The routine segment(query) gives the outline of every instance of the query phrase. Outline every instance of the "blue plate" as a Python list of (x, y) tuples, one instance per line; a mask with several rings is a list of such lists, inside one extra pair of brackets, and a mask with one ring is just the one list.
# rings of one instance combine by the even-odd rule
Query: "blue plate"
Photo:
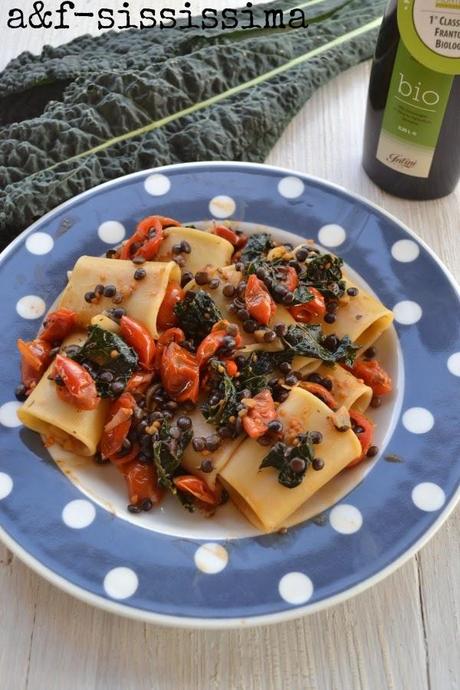
[[(446, 518), (459, 497), (460, 436), (453, 431), (459, 427), (460, 325), (459, 291), (451, 277), (428, 248), (393, 217), (344, 190), (308, 176), (266, 166), (235, 163), (198, 163), (167, 167), (118, 179), (81, 195), (53, 211), (24, 233), (1, 255), (0, 278), (3, 317), (2, 324), (0, 383), (1, 456), (0, 461), (0, 533), (7, 546), (52, 582), (84, 600), (110, 610), (147, 621), (199, 627), (223, 627), (283, 620), (320, 609), (354, 594), (387, 575), (422, 546)], [(197, 521), (189, 532), (180, 521), (169, 526), (167, 510), (159, 524), (141, 525), (114, 511), (53, 462), (37, 436), (19, 425), (13, 393), (19, 377), (16, 338), (32, 339), (43, 315), (65, 285), (67, 271), (81, 254), (99, 255), (131, 233), (138, 220), (153, 212), (191, 222), (216, 217), (275, 227), (310, 238), (339, 254), (395, 313), (395, 331), (388, 357), (397, 376), (397, 391), (386, 419), (380, 459), (316, 519), (299, 524), (284, 534), (261, 535), (235, 530), (224, 520), (221, 531), (207, 532)]]

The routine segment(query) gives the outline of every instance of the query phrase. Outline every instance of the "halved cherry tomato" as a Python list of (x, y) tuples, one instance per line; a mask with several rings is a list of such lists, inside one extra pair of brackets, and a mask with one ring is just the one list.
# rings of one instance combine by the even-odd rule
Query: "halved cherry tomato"
[(199, 367), (195, 356), (184, 348), (172, 341), (163, 351), (160, 372), (162, 384), (168, 395), (177, 402), (184, 402), (188, 400), (196, 403), (199, 391)]
[(139, 358), (139, 362), (142, 367), (148, 370), (152, 369), (154, 365), (156, 344), (154, 340), (144, 325), (125, 315), (120, 319), (120, 332), (125, 341), (135, 350)]
[(351, 421), (354, 426), (363, 429), (359, 433), (355, 431), (356, 436), (360, 442), (362, 450), (362, 454), (357, 458), (348, 464), (348, 467), (352, 467), (358, 464), (366, 458), (367, 452), (372, 444), (374, 429), (373, 423), (366, 417), (360, 413), (352, 409), (349, 412)]
[(308, 382), (302, 382), (300, 386), (323, 401), (325, 404), (333, 410), (336, 410), (338, 406), (336, 401), (332, 394), (323, 386), (320, 384), (306, 381)]
[(157, 476), (155, 468), (152, 464), (145, 464), (135, 460), (130, 463), (121, 465), (120, 469), (124, 475), (127, 482), (128, 488), (129, 499), (132, 504), (136, 505), (148, 499), (155, 503), (159, 503), (164, 493), (157, 483)]
[(306, 303), (294, 306), (289, 308), (289, 311), (295, 320), (301, 323), (308, 323), (315, 319), (322, 319), (326, 313), (326, 309), (324, 297), (321, 294), (315, 287), (309, 287), (308, 290), (313, 295), (313, 299)]
[[(221, 348), (224, 343), (224, 338), (229, 336), (228, 328), (229, 324), (225, 321), (220, 321), (213, 325), (210, 334), (203, 339), (197, 349), (196, 356), (200, 368), (202, 368), (217, 351)], [(238, 329), (238, 332), (233, 337), (235, 341), (235, 347), (239, 347), (241, 344), (241, 336)]]
[(265, 285), (255, 274), (251, 274), (248, 279), (245, 294), (245, 302), (246, 308), (251, 316), (262, 325), (267, 325), (276, 311), (276, 305)]
[(43, 324), (43, 329), (39, 335), (40, 339), (50, 343), (59, 342), (68, 336), (75, 328), (77, 321), (77, 313), (69, 309), (63, 308), (46, 315), (47, 316)]
[(20, 338), (17, 342), (17, 346), (21, 356), (21, 379), (28, 394), (37, 385), (45, 371), (50, 361), (50, 352), (52, 348), (50, 344), (38, 338), (32, 341), (24, 341)]
[(227, 227), (223, 225), (214, 226), (213, 233), (229, 242), (235, 247), (237, 245), (239, 237), (234, 231)]
[(271, 393), (268, 389), (264, 389), (251, 399), (251, 406), (247, 406), (248, 410), (247, 414), (242, 419), (243, 428), (250, 438), (257, 439), (265, 433), (268, 429), (268, 424), (276, 418), (276, 412), (274, 402)]
[(124, 391), (120, 397), (112, 402), (108, 414), (107, 420), (104, 427), (102, 438), (100, 444), (100, 450), (103, 457), (108, 457), (112, 456), (121, 450), (124, 441), (127, 436), (131, 426), (133, 412), (136, 406), (136, 402), (131, 393)]
[(55, 359), (53, 374), (54, 378), (57, 377), (62, 381), (62, 385), (56, 385), (57, 394), (63, 401), (68, 403), (79, 409), (86, 410), (91, 410), (96, 408), (100, 401), (97, 391), (95, 383), (88, 371), (78, 363), (67, 357), (58, 354)]
[(277, 269), (277, 273), (281, 273), (281, 278), (280, 280), (281, 284), (285, 286), (289, 291), (293, 291), (297, 288), (299, 281), (298, 276), (296, 271), (293, 267), (289, 266), (282, 266)]
[(193, 475), (182, 475), (184, 476), (175, 477), (173, 481), (178, 490), (191, 495), (204, 503), (211, 505), (217, 505), (218, 500), (216, 495), (211, 490), (203, 480)]
[(376, 396), (385, 396), (392, 392), (392, 381), (388, 373), (385, 371), (377, 360), (368, 360), (358, 359), (350, 370), (357, 378), (362, 379), (366, 385), (368, 385)]
[(138, 225), (135, 232), (123, 245), (119, 254), (119, 259), (132, 259), (136, 257), (141, 256), (147, 260), (151, 260), (155, 257), (164, 238), (164, 228), (170, 226), (176, 226), (181, 225), (173, 219), (161, 216), (153, 215), (142, 220)]
[(163, 301), (158, 312), (157, 319), (157, 326), (159, 330), (165, 330), (175, 326), (177, 322), (177, 318), (174, 311), (175, 305), (183, 299), (184, 293), (178, 282), (173, 281), (168, 284)]
[(130, 392), (143, 393), (152, 381), (154, 374), (153, 372), (142, 371), (138, 371), (133, 374), (129, 380), (125, 388), (125, 392)]

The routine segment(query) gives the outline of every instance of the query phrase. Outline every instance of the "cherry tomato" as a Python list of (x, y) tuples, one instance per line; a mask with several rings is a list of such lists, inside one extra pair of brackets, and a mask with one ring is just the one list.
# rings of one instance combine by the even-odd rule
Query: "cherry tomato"
[(358, 359), (354, 364), (350, 371), (358, 378), (363, 380), (365, 384), (372, 388), (374, 395), (379, 396), (385, 396), (392, 392), (392, 381), (390, 377), (377, 360), (366, 360)]
[(268, 389), (264, 389), (251, 399), (251, 406), (248, 405), (248, 412), (242, 419), (243, 428), (250, 438), (257, 439), (265, 433), (268, 429), (268, 424), (276, 418), (276, 412), (271, 393)]
[(47, 316), (43, 324), (43, 329), (39, 335), (40, 339), (52, 343), (57, 341), (61, 341), (69, 335), (75, 328), (77, 321), (77, 314), (70, 309), (62, 308), (47, 315)]
[(199, 391), (199, 367), (195, 356), (184, 348), (172, 341), (164, 350), (162, 355), (160, 372), (162, 384), (168, 395), (177, 402), (184, 402), (188, 400), (196, 403)]
[(130, 392), (143, 393), (152, 381), (154, 375), (153, 372), (140, 371), (134, 373), (129, 380), (125, 388), (125, 391)]
[(114, 464), (122, 472), (122, 466), (127, 464), (131, 462), (136, 459), (140, 452), (140, 448), (138, 444), (133, 444), (133, 445), (130, 451), (120, 456), (117, 453), (107, 457), (113, 465)]
[(127, 482), (130, 503), (136, 505), (148, 499), (155, 503), (159, 503), (164, 493), (162, 489), (158, 487), (156, 471), (152, 464), (144, 464), (136, 460), (122, 465), (120, 469), (124, 475)]
[(51, 344), (38, 338), (32, 341), (24, 341), (20, 338), (17, 342), (17, 346), (21, 356), (21, 379), (28, 393), (37, 385), (45, 371), (50, 361)]
[(123, 245), (119, 254), (119, 259), (132, 259), (136, 257), (141, 256), (147, 260), (151, 260), (155, 257), (164, 238), (164, 228), (170, 226), (176, 226), (181, 225), (176, 221), (167, 217), (153, 215), (142, 220), (138, 225), (135, 232)]
[(56, 385), (57, 394), (63, 401), (68, 403), (79, 409), (86, 410), (91, 410), (96, 408), (100, 401), (94, 380), (86, 369), (76, 362), (69, 358), (58, 354), (55, 359), (53, 374), (54, 379), (58, 376), (63, 385)]
[(353, 426), (362, 429), (362, 431), (355, 431), (356, 436), (360, 442), (362, 450), (362, 454), (348, 465), (348, 467), (352, 467), (363, 461), (366, 457), (367, 452), (372, 444), (374, 428), (373, 423), (366, 417), (360, 413), (352, 409), (349, 412)]
[(184, 476), (175, 477), (173, 481), (178, 490), (191, 495), (204, 503), (212, 505), (217, 505), (217, 496), (214, 494), (203, 480), (193, 475), (182, 475)]
[(267, 325), (274, 314), (276, 310), (276, 305), (267, 289), (265, 285), (255, 274), (251, 274), (248, 279), (245, 294), (245, 302), (246, 308), (251, 316), (262, 325)]
[(182, 329), (175, 327), (177, 328), (171, 328), (163, 332), (160, 336), (158, 342), (162, 345), (167, 345), (172, 342), (180, 343), (186, 340), (185, 335)]
[(313, 287), (309, 287), (308, 290), (313, 295), (313, 299), (304, 304), (296, 305), (289, 308), (289, 311), (295, 320), (301, 323), (308, 323), (314, 320), (322, 319), (326, 312), (325, 302), (324, 298), (318, 290)]
[(177, 318), (174, 311), (175, 305), (183, 299), (184, 293), (179, 284), (179, 283), (173, 281), (168, 284), (163, 301), (158, 312), (157, 319), (157, 328), (162, 331), (173, 327), (177, 324)]
[(329, 407), (333, 410), (336, 410), (338, 407), (337, 403), (335, 399), (332, 395), (325, 387), (320, 384), (315, 383), (311, 382), (302, 382), (300, 386), (320, 399)]
[(293, 291), (297, 288), (299, 281), (298, 276), (296, 271), (293, 267), (289, 266), (282, 266), (277, 268), (277, 272), (281, 274), (281, 284), (285, 286), (289, 291)]
[(139, 358), (140, 365), (147, 370), (152, 369), (154, 365), (156, 344), (154, 340), (147, 329), (139, 322), (124, 315), (120, 321), (120, 332), (125, 341), (135, 350)]
[(120, 397), (112, 402), (108, 414), (100, 444), (100, 450), (103, 457), (109, 457), (114, 455), (121, 450), (123, 443), (127, 436), (131, 426), (133, 412), (136, 406), (136, 402), (131, 393), (124, 391)]
[[(230, 335), (228, 331), (229, 322), (221, 321), (213, 325), (210, 333), (201, 342), (197, 349), (196, 356), (200, 368), (202, 368), (217, 351), (221, 348), (224, 343), (224, 339)], [(238, 329), (238, 331), (235, 336), (231, 336), (235, 341), (235, 347), (239, 347), (241, 344), (241, 336)]]
[(227, 227), (223, 225), (219, 225), (213, 228), (213, 233), (229, 242), (235, 247), (237, 245), (239, 237), (234, 231)]

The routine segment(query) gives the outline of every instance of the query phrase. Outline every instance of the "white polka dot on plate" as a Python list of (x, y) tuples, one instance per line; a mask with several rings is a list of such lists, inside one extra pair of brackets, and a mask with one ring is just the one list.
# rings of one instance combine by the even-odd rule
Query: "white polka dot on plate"
[(18, 300), (16, 306), (16, 310), (20, 317), (27, 319), (38, 319), (45, 313), (46, 307), (45, 301), (37, 295), (26, 295)]
[(306, 603), (311, 597), (313, 593), (313, 584), (310, 578), (301, 572), (292, 572), (283, 576), (280, 581), (278, 587), (281, 598), (289, 604), (298, 605)]
[(294, 199), (299, 197), (303, 194), (304, 190), (304, 184), (302, 180), (296, 177), (292, 176), (287, 176), (280, 180), (278, 184), (278, 190), (279, 194), (285, 198), (290, 199)]
[(334, 530), (342, 534), (352, 534), (358, 531), (361, 527), (363, 523), (362, 513), (357, 508), (352, 505), (346, 504), (339, 504), (332, 509), (329, 517), (330, 523)]
[(154, 174), (145, 179), (144, 185), (145, 189), (150, 195), (155, 196), (160, 196), (164, 195), (168, 193), (171, 187), (171, 183), (168, 177), (162, 174)]
[(13, 481), (9, 475), (3, 472), (0, 472), (0, 500), (6, 498), (11, 492), (13, 488)]
[(117, 244), (121, 242), (124, 238), (126, 234), (126, 230), (123, 224), (118, 221), (111, 220), (103, 222), (99, 227), (98, 230), (98, 235), (101, 240), (105, 243), (110, 244)]
[(419, 509), (428, 512), (438, 511), (444, 505), (446, 498), (445, 493), (441, 487), (434, 483), (430, 482), (423, 482), (414, 487), (412, 491), (412, 499), (414, 503)]
[(96, 515), (96, 511), (94, 505), (87, 500), (81, 499), (75, 499), (77, 500), (70, 501), (64, 508), (62, 512), (62, 519), (66, 526), (75, 529), (80, 529), (88, 527), (94, 520)]
[(403, 239), (398, 241), (394, 243), (391, 249), (391, 253), (394, 259), (400, 262), (404, 263), (408, 263), (413, 261), (417, 259), (420, 253), (420, 247), (415, 241), (407, 239)]
[(53, 249), (54, 245), (54, 241), (52, 237), (47, 233), (41, 232), (37, 232), (28, 236), (25, 243), (26, 249), (31, 253), (35, 255), (43, 255), (49, 253)]
[(225, 548), (221, 545), (217, 543), (205, 543), (197, 549), (194, 556), (195, 566), (202, 572), (208, 574), (216, 574), (222, 571), (226, 566), (228, 562), (228, 554)]
[(432, 413), (427, 409), (420, 407), (414, 407), (405, 411), (402, 417), (403, 426), (410, 432), (416, 434), (421, 434), (429, 432), (432, 428), (434, 424), (434, 419)]
[(449, 372), (455, 376), (460, 377), (460, 351), (451, 355), (448, 360), (447, 365)]
[(346, 237), (346, 233), (345, 229), (341, 226), (336, 224), (329, 224), (324, 226), (319, 230), (318, 237), (319, 242), (325, 247), (332, 248), (340, 246), (345, 241)]
[(108, 572), (104, 579), (103, 585), (106, 592), (111, 598), (119, 600), (127, 599), (133, 595), (138, 588), (139, 583), (137, 575), (132, 569), (125, 567), (116, 567)]
[(397, 322), (403, 325), (412, 325), (418, 322), (423, 314), (422, 309), (418, 303), (409, 300), (405, 300), (396, 304), (393, 308), (394, 317)]
[(7, 402), (0, 406), (0, 424), (4, 426), (12, 428), (20, 426), (22, 423), (17, 415), (17, 410), (21, 407), (21, 403), (15, 401)]
[(215, 197), (210, 201), (209, 206), (209, 210), (212, 215), (216, 218), (227, 218), (233, 215), (236, 209), (236, 203), (230, 196), (220, 195)]

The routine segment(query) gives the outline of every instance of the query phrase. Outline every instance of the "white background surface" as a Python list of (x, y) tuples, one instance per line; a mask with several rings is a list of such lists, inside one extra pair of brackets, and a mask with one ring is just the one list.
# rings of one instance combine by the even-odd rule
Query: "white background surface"
[[(379, 585), (346, 603), (310, 617), (277, 626), (227, 632), (207, 632), (164, 629), (119, 618), (86, 606), (43, 581), (0, 545), (0, 690), (453, 690), (460, 688), (460, 575), (460, 512), (458, 508), (434, 538), (418, 555)], [(458, 279), (460, 275), (460, 191), (443, 200), (425, 203), (404, 201), (384, 194), (369, 181), (360, 167), (362, 130), (370, 63), (352, 69), (316, 93), (290, 125), (266, 161), (321, 176), (368, 197), (402, 219), (429, 243)], [(23, 50), (38, 52), (45, 43), (58, 44), (91, 29), (83, 18), (69, 31), (38, 30), (18, 31), (5, 29), (8, 7), (31, 7), (32, 0), (0, 0), (0, 67)], [(77, 9), (116, 6), (116, 2), (79, 1)], [(130, 7), (156, 6), (160, 4), (131, 0)], [(173, 0), (163, 4), (173, 7), (182, 3)], [(48, 9), (58, 5), (56, 0), (48, 1)], [(238, 6), (238, 2), (225, 2), (226, 6)], [(207, 4), (220, 7), (219, 1)]]

